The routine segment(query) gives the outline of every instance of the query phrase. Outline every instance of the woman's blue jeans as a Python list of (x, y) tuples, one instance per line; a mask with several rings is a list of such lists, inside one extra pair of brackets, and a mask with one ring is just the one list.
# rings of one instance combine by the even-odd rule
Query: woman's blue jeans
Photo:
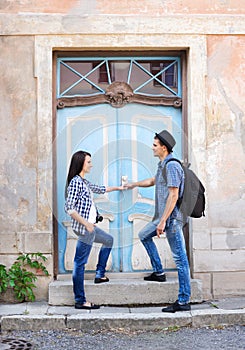
[[(185, 242), (182, 229), (182, 223), (175, 220), (171, 220), (169, 226), (165, 228), (166, 235), (178, 272), (179, 288), (178, 301), (181, 303), (188, 303), (190, 300), (191, 290), (190, 277), (190, 273), (189, 264), (187, 256)], [(147, 252), (149, 256), (154, 272), (158, 273), (162, 273), (164, 272), (159, 254), (153, 239), (157, 235), (156, 230), (157, 225), (151, 221), (139, 232), (139, 237)]]
[(98, 262), (96, 268), (96, 278), (104, 277), (107, 261), (112, 248), (113, 242), (113, 237), (96, 226), (92, 233), (85, 231), (85, 235), (80, 235), (77, 242), (75, 255), (74, 259), (73, 278), (73, 290), (75, 298), (75, 302), (78, 303), (84, 304), (86, 301), (84, 286), (84, 278), (85, 266), (88, 260), (92, 247), (93, 242), (102, 244), (99, 254), (98, 258)]

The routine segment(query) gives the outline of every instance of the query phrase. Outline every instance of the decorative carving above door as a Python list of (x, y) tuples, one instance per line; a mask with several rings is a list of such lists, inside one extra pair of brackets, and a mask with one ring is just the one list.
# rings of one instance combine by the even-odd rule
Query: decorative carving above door
[(167, 97), (162, 97), (146, 96), (139, 94), (134, 94), (133, 90), (127, 83), (123, 82), (114, 82), (106, 89), (105, 94), (101, 95), (85, 97), (79, 97), (61, 98), (57, 99), (57, 108), (61, 109), (65, 107), (84, 106), (105, 103), (109, 103), (112, 107), (119, 108), (124, 106), (129, 103), (137, 103), (149, 105), (155, 105), (172, 106), (177, 108), (181, 107), (182, 103), (182, 99), (178, 97), (171, 96)]

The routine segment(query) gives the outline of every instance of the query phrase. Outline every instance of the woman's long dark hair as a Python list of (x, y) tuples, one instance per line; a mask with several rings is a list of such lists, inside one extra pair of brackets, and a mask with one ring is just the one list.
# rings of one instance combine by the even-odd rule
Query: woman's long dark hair
[(88, 152), (84, 151), (80, 150), (82, 151), (76, 151), (78, 152), (74, 153), (71, 159), (69, 170), (66, 182), (65, 193), (65, 198), (67, 195), (67, 187), (69, 186), (70, 182), (74, 176), (79, 175), (82, 170), (84, 165), (85, 159), (87, 155), (91, 157), (91, 154)]

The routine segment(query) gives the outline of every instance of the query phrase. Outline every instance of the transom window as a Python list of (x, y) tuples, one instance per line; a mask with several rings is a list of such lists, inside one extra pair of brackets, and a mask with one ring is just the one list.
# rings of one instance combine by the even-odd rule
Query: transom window
[(57, 58), (57, 98), (68, 97), (83, 97), (104, 94), (109, 85), (115, 82), (125, 82), (130, 85), (133, 90), (134, 94), (159, 97), (163, 96), (168, 97), (172, 96), (181, 97), (180, 57), (165, 57), (161, 58), (157, 57), (137, 58), (114, 58), (88, 58), (70, 57), (68, 58)]

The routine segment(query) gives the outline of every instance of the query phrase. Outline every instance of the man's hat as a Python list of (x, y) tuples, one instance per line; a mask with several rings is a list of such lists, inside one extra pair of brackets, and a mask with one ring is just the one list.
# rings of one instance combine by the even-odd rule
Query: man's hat
[(159, 133), (156, 133), (155, 136), (168, 148), (169, 152), (172, 152), (172, 148), (175, 146), (176, 142), (172, 135), (166, 130), (164, 130)]

